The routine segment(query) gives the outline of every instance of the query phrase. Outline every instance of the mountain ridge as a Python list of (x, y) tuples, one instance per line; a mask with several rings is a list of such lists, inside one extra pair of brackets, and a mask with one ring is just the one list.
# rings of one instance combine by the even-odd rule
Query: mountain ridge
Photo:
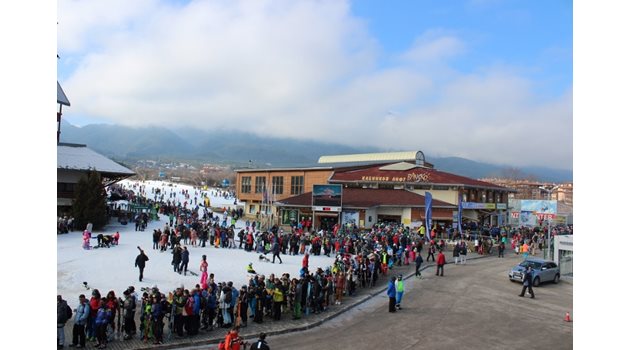
[[(356, 147), (305, 140), (265, 137), (245, 132), (206, 131), (189, 128), (170, 130), (166, 128), (151, 126), (135, 128), (108, 124), (94, 124), (78, 127), (62, 120), (60, 142), (81, 143), (106, 156), (121, 161), (148, 159), (164, 159), (211, 162), (225, 165), (240, 166), (250, 164), (262, 166), (287, 167), (313, 166), (322, 155), (369, 153), (386, 152), (376, 147)], [(425, 154), (426, 160), (440, 170), (476, 179), (493, 177), (502, 178), (510, 177), (557, 183), (564, 182), (572, 182), (573, 174), (571, 170), (532, 166), (519, 167), (486, 163), (459, 157), (435, 157)]]

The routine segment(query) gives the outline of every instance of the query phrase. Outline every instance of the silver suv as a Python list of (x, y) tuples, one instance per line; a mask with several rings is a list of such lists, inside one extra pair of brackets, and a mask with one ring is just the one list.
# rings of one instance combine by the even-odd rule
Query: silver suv
[(532, 278), (534, 287), (538, 287), (541, 283), (551, 281), (558, 283), (560, 279), (560, 270), (558, 266), (555, 262), (537, 258), (532, 258), (530, 257), (511, 269), (508, 276), (511, 281), (517, 281), (522, 282), (525, 275), (525, 272), (528, 266), (532, 266)]

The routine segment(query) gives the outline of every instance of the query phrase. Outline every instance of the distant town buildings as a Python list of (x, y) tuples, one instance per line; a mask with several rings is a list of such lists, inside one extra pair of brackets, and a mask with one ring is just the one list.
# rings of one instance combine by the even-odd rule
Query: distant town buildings
[(554, 183), (525, 180), (490, 178), (480, 179), (480, 180), (516, 190), (509, 194), (509, 216), (507, 222), (513, 225), (520, 225), (518, 214), (521, 200), (553, 200), (557, 201), (557, 211), (556, 216), (553, 221), (556, 224), (572, 224), (573, 212), (573, 184), (570, 182), (558, 184)]
[[(558, 184), (546, 182), (542, 182), (527, 180), (504, 179), (494, 178), (484, 178), (478, 180), (514, 189), (516, 192), (509, 193), (509, 198), (514, 199), (555, 200), (571, 207), (573, 206), (573, 183), (564, 183)], [(551, 198), (548, 197), (548, 192), (541, 188), (551, 189)]]

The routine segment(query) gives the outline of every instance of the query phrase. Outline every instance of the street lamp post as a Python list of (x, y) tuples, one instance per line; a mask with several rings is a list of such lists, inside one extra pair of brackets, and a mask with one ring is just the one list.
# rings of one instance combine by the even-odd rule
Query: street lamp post
[[(547, 259), (551, 260), (551, 218), (549, 214), (547, 214), (547, 222), (548, 226), (547, 237)], [(544, 186), (539, 187), (539, 188), (547, 193), (548, 202), (549, 201), (551, 201), (551, 195), (553, 191), (559, 187), (560, 186), (555, 186), (550, 189), (545, 188)]]

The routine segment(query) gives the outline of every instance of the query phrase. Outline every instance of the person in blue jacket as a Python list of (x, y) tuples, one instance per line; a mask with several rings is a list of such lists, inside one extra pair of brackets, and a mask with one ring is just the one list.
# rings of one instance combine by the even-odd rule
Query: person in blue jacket
[(157, 293), (151, 296), (151, 322), (154, 339), (154, 344), (163, 344), (163, 322), (164, 312), (160, 294)]
[(95, 346), (101, 350), (107, 346), (107, 326), (110, 321), (111, 314), (111, 310), (106, 307), (106, 299), (101, 297), (99, 308), (97, 312), (95, 323), (96, 327), (97, 338), (98, 344)]
[(392, 276), (388, 284), (387, 293), (387, 294), (389, 298), (389, 312), (396, 312), (396, 306), (395, 308), (396, 302), (396, 287), (395, 283), (396, 281), (396, 277)]
[(72, 333), (72, 343), (69, 345), (70, 347), (85, 348), (86, 344), (86, 335), (85, 330), (87, 322), (88, 317), (90, 312), (90, 308), (87, 300), (84, 294), (79, 295), (79, 302), (80, 302), (75, 311), (74, 323)]

